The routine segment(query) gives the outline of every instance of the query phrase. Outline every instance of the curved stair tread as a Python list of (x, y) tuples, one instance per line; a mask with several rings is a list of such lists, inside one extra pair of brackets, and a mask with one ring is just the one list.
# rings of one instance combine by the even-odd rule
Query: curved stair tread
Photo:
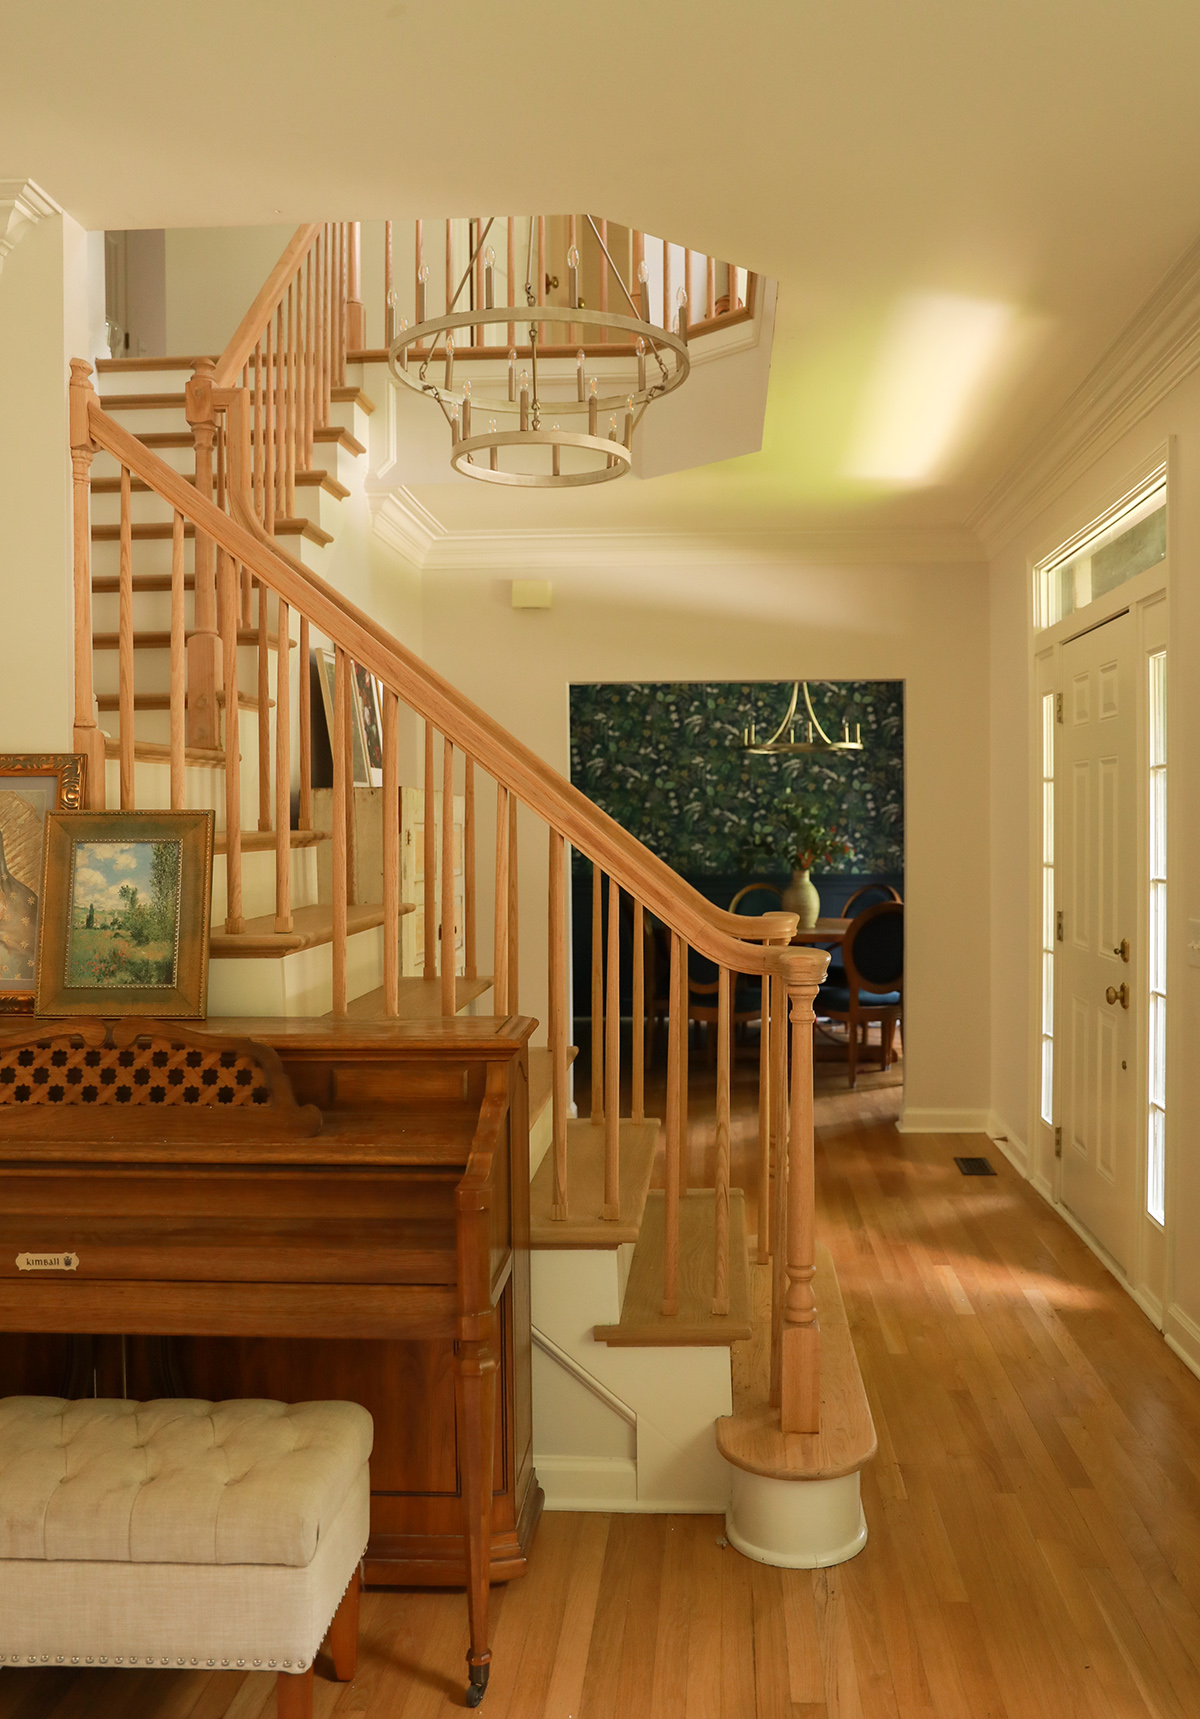
[(769, 1404), (769, 1345), (763, 1349), (756, 1377), (742, 1395), (748, 1398), (732, 1415), (716, 1420), (717, 1449), (727, 1461), (751, 1473), (784, 1480), (836, 1479), (861, 1469), (877, 1452), (877, 1438), (831, 1255), (825, 1244), (816, 1244), (814, 1290), (821, 1330), (820, 1368), (821, 1430), (814, 1434), (782, 1433), (778, 1408)]

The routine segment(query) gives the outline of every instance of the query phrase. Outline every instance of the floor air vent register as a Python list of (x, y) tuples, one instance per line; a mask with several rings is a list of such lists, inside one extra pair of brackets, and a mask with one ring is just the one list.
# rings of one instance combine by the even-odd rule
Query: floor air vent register
[(986, 1157), (978, 1156), (956, 1156), (954, 1160), (960, 1171), (965, 1176), (996, 1176), (996, 1171)]

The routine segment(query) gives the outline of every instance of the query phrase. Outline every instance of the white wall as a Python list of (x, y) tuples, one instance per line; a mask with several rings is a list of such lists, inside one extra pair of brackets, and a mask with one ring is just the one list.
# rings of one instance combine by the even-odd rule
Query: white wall
[(70, 751), (73, 712), (71, 469), (68, 432), (69, 359), (89, 353), (87, 235), (69, 216), (48, 216), (26, 230), (0, 269), (0, 593), (5, 642), (0, 698), (0, 751)]
[[(981, 1125), (989, 1097), (988, 937), (987, 582), (983, 568), (966, 565), (831, 566), (707, 560), (680, 556), (667, 565), (630, 560), (565, 568), (555, 579), (551, 611), (513, 611), (509, 585), (519, 566), (493, 573), (448, 568), (427, 572), (424, 584), (425, 655), (439, 670), (564, 774), (569, 770), (568, 688), (572, 682), (600, 681), (830, 678), (902, 679), (906, 682), (907, 842), (906, 1101), (914, 1118), (928, 1125)], [(522, 1008), (545, 1021), (545, 834), (531, 815), (524, 824), (520, 858), (523, 906)], [(531, 926), (523, 903), (541, 903)]]
[(294, 224), (267, 227), (171, 229), (165, 235), (166, 322), (166, 353), (175, 356), (221, 354), (295, 231)]
[(1200, 682), (1195, 672), (1200, 632), (1200, 374), (1194, 373), (995, 555), (990, 566), (990, 622), (992, 657), (992, 1023), (993, 1103), (999, 1119), (1031, 1148), (1030, 1172), (1044, 1189), (1052, 1186), (1053, 1144), (1036, 1126), (1037, 1094), (1035, 983), (1031, 930), (1040, 909), (1034, 893), (1034, 847), (1039, 835), (1031, 817), (1030, 780), (1034, 711), (1029, 585), (1031, 563), (1106, 507), (1171, 439), (1169, 500), (1168, 795), (1169, 859), (1167, 1239), (1164, 1328), (1200, 1369), (1200, 1158), (1192, 1149), (1193, 1119), (1200, 1108), (1200, 971), (1187, 965), (1188, 916), (1200, 918), (1200, 895), (1192, 858), (1200, 839)]

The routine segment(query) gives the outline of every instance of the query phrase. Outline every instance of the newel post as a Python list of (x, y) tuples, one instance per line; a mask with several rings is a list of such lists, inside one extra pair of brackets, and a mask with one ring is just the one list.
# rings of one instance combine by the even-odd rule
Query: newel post
[(812, 1284), (815, 1267), (815, 1200), (813, 1110), (813, 1001), (829, 960), (825, 951), (796, 951), (779, 956), (779, 970), (786, 984), (791, 1022), (791, 1075), (788, 1134), (780, 1366), (781, 1427), (784, 1433), (816, 1433), (820, 1427), (820, 1327)]
[(105, 809), (105, 738), (97, 723), (93, 679), (93, 638), (91, 569), (90, 472), (95, 449), (90, 432), (89, 412), (93, 394), (90, 363), (76, 358), (70, 363), (69, 422), (73, 485), (74, 684), (73, 751), (87, 756), (86, 783), (88, 805), (91, 810)]
[[(197, 528), (194, 545), (194, 627), (187, 643), (187, 741), (190, 746), (217, 749), (220, 745), (220, 720), (218, 695), (222, 686), (222, 644), (217, 625), (217, 603), (214, 542)], [(216, 427), (213, 394), (214, 361), (206, 358), (199, 360), (185, 390), (185, 411), (195, 442), (195, 488), (207, 501), (212, 499), (214, 450)]]

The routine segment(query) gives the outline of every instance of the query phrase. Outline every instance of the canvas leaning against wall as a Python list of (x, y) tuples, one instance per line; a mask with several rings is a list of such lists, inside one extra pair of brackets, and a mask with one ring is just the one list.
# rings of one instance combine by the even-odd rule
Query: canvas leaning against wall
[(780, 875), (791, 869), (785, 839), (792, 811), (840, 832), (851, 848), (839, 870), (850, 874), (902, 877), (904, 864), (904, 682), (810, 682), (809, 688), (818, 717), (829, 733), (840, 735), (844, 719), (861, 725), (863, 751), (760, 758), (743, 750), (743, 734), (753, 724), (760, 736), (774, 731), (787, 708), (792, 683), (632, 683), (576, 685), (570, 688), (571, 781), (683, 876)]

